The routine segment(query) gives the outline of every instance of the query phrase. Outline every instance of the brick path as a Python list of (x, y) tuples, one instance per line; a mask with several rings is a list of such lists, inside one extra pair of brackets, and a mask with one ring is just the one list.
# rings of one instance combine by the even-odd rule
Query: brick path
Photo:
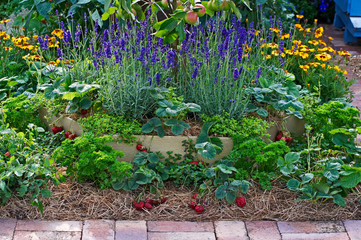
[(287, 222), (265, 221), (254, 221), (250, 222), (234, 221), (198, 222), (142, 221), (124, 221), (102, 220), (70, 221), (40, 221), (5, 219), (0, 219), (0, 240), (33, 240), (37, 239), (44, 240), (139, 240), (214, 240), (274, 240), (281, 239), (288, 240), (319, 239), (326, 240), (330, 239), (335, 240), (361, 240), (361, 220), (334, 221), (322, 222)]

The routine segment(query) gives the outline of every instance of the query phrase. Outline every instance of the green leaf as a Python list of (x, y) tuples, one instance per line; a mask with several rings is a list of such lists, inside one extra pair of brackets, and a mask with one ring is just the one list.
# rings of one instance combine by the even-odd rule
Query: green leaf
[(155, 130), (160, 138), (164, 137), (165, 136), (165, 132), (163, 127), (161, 126), (157, 127), (156, 126)]
[(172, 18), (168, 18), (162, 21), (161, 20), (159, 27), (158, 27), (157, 22), (154, 27), (156, 29), (158, 28), (158, 30), (155, 34), (156, 37), (164, 37), (174, 30), (177, 26), (178, 22), (177, 23), (177, 19)]
[(300, 153), (296, 152), (290, 152), (285, 155), (285, 160), (288, 162), (294, 163), (298, 162), (298, 161), (300, 157)]
[(207, 159), (211, 159), (215, 158), (216, 154), (217, 154), (216, 150), (211, 143), (207, 142), (203, 143), (197, 144), (196, 143), (195, 148), (199, 149), (198, 150), (198, 154), (199, 154), (203, 157)]
[(0, 180), (0, 190), (5, 191), (6, 189), (6, 185), (4, 181)]
[(325, 194), (328, 194), (330, 189), (330, 186), (325, 183), (315, 183), (317, 184), (313, 184), (313, 187), (318, 191)]
[(89, 3), (91, 0), (80, 0), (76, 3), (79, 4), (80, 4), (80, 5)]
[(183, 126), (179, 125), (175, 125), (171, 127), (171, 130), (173, 134), (178, 135), (182, 134), (185, 129)]
[(104, 12), (102, 15), (101, 19), (104, 21), (106, 21), (110, 16), (111, 15), (107, 12)]
[(42, 189), (41, 191), (41, 195), (44, 197), (51, 197), (52, 193), (50, 190), (46, 189)]
[(166, 108), (162, 107), (158, 108), (156, 111), (156, 115), (159, 117), (163, 117), (167, 116), (168, 112), (167, 114)]
[(361, 174), (360, 172), (356, 172), (347, 176), (345, 176), (341, 178), (341, 186), (345, 188), (350, 188), (348, 189), (355, 187), (359, 182), (360, 184), (361, 178)]
[(176, 28), (177, 33), (178, 31), (179, 41), (182, 42), (185, 38), (185, 23), (183, 20), (179, 22)]
[(197, 104), (193, 103), (187, 103), (186, 106), (190, 112), (199, 112), (201, 111), (201, 107)]
[(213, 168), (209, 168), (211, 169), (206, 170), (205, 175), (207, 178), (213, 178), (215, 176), (215, 172)]
[(226, 201), (229, 203), (233, 203), (236, 199), (237, 195), (236, 197), (236, 192), (234, 191), (227, 191), (226, 194)]
[(44, 2), (42, 3), (41, 3), (37, 5), (36, 6), (37, 9), (40, 15), (41, 15), (48, 20), (49, 20), (49, 13), (51, 10), (51, 4), (48, 2)]
[(85, 109), (86, 110), (90, 108), (92, 104), (92, 102), (89, 98), (85, 97), (83, 98), (82, 98), (79, 104), (81, 109)]
[(76, 92), (69, 92), (65, 94), (64, 94), (62, 98), (66, 100), (72, 100), (76, 97), (80, 97), (81, 95), (80, 93)]
[(7, 96), (7, 94), (3, 92), (3, 93), (0, 94), (0, 101), (4, 100)]
[(98, 22), (99, 27), (102, 28), (103, 24), (103, 23), (99, 14), (98, 10), (95, 10), (94, 14), (93, 12), (91, 16), (94, 22)]
[(155, 128), (148, 123), (147, 123), (143, 125), (141, 129), (142, 132), (145, 133), (149, 133), (153, 131), (154, 129)]
[(242, 193), (247, 193), (249, 189), (249, 182), (248, 182), (244, 180), (242, 180), (242, 185), (241, 183), (240, 189)]
[(331, 181), (335, 181), (339, 178), (340, 174), (339, 176), (339, 171), (335, 170), (331, 169), (333, 170), (327, 170), (323, 171), (323, 175), (329, 180)]
[(139, 184), (137, 184), (135, 179), (129, 179), (125, 181), (122, 187), (125, 191), (131, 191), (136, 190), (139, 186)]
[(208, 122), (204, 124), (203, 125), (201, 129), (201, 132), (197, 138), (197, 139), (196, 143), (198, 144), (199, 143), (203, 143), (208, 141), (208, 133), (210, 129), (215, 123), (216, 122)]
[(227, 187), (223, 185), (222, 185), (218, 187), (215, 192), (215, 197), (218, 199), (223, 199), (226, 195), (226, 191)]
[[(239, 10), (233, 1), (230, 1), (229, 3), (231, 7), (232, 10), (238, 19), (241, 20), (242, 18), (242, 16)], [(240, 0), (243, 1), (245, 0)], [(247, 4), (246, 6), (248, 6)]]
[(147, 159), (148, 157), (149, 162), (155, 164), (159, 162), (159, 157), (154, 153), (149, 153)]
[(267, 117), (268, 115), (268, 114), (267, 110), (266, 110), (262, 108), (258, 108), (256, 112), (259, 116), (263, 117)]
[(299, 187), (300, 186), (300, 182), (296, 179), (290, 179), (287, 183), (288, 190), (289, 189), (293, 191), (296, 191)]
[(153, 118), (148, 121), (148, 122), (151, 126), (156, 127), (162, 126), (162, 123), (160, 119), (156, 117), (153, 117)]
[(308, 183), (309, 182), (313, 179), (314, 175), (315, 174), (309, 173), (307, 173), (303, 175), (302, 178), (302, 184)]
[(337, 194), (333, 196), (333, 202), (339, 205), (340, 206), (344, 207), (346, 204), (344, 199), (341, 195)]
[(28, 188), (27, 189), (27, 185), (23, 185), (25, 184), (21, 185), (18, 189), (19, 195), (19, 197), (23, 197), (26, 193)]

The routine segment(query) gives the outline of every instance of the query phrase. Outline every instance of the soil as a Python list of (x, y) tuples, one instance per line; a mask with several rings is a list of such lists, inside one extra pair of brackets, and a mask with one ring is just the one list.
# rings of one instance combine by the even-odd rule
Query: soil
[[(31, 205), (28, 199), (14, 196), (4, 206), (0, 206), (0, 218), (34, 219), (57, 220), (113, 219), (122, 220), (181, 220), (202, 221), (225, 220), (266, 220), (289, 221), (304, 221), (309, 220), (322, 221), (354, 219), (361, 219), (360, 186), (346, 198), (346, 207), (341, 207), (330, 201), (314, 203), (306, 201), (296, 202), (299, 195), (287, 189), (284, 182), (274, 182), (272, 190), (267, 191), (262, 189), (254, 182), (248, 193), (243, 196), (247, 199), (245, 208), (240, 208), (234, 203), (230, 204), (223, 200), (215, 200), (214, 193), (208, 193), (201, 199), (209, 205), (202, 214), (197, 214), (189, 205), (192, 195), (196, 193), (194, 189), (182, 186), (175, 186), (171, 183), (166, 184), (163, 194), (167, 199), (165, 203), (146, 211), (137, 211), (132, 207), (132, 203), (136, 198), (140, 191), (135, 192), (115, 191), (111, 189), (101, 190), (93, 184), (85, 183), (79, 184), (68, 181), (57, 186), (50, 184), (49, 186), (53, 193), (51, 198), (43, 198), (44, 210), (43, 217), (37, 208)], [(152, 198), (151, 194), (147, 196), (148, 198)]]

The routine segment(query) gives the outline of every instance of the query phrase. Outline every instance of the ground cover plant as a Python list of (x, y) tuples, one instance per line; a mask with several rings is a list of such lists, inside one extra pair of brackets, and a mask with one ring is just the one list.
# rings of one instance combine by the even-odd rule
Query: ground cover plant
[[(359, 148), (356, 143), (356, 136), (360, 131), (359, 111), (350, 104), (352, 97), (349, 87), (353, 83), (345, 78), (345, 67), (349, 55), (348, 51), (336, 51), (329, 45), (332, 39), (323, 37), (323, 28), (318, 26), (316, 21), (308, 24), (302, 15), (267, 16), (261, 12), (272, 6), (270, 2), (260, 6), (244, 1), (239, 2), (213, 0), (196, 4), (190, 1), (174, 2), (146, 2), (142, 7), (136, 2), (109, 1), (73, 1), (69, 9), (58, 2), (51, 4), (44, 1), (23, 1), (30, 10), (23, 28), (15, 27), (0, 33), (0, 56), (5, 60), (1, 62), (0, 93), (3, 141), (0, 189), (5, 203), (13, 194), (22, 197), (28, 194), (32, 203), (42, 209), (41, 196), (51, 196), (46, 187), (50, 179), (57, 182), (67, 177), (82, 184), (93, 183), (102, 189), (131, 192), (133, 209), (141, 211), (161, 208), (169, 199), (165, 194), (167, 184), (171, 183), (179, 187), (192, 187), (196, 191), (186, 204), (198, 214), (206, 212), (211, 199), (223, 200), (240, 208), (247, 207), (247, 193), (254, 185), (271, 192), (274, 181), (301, 195), (297, 200), (332, 201), (341, 206), (347, 205), (345, 198), (361, 181), (359, 170)], [(166, 156), (145, 147), (133, 136), (141, 133), (160, 136), (184, 134), (192, 121), (200, 125), (196, 140), (184, 141), (185, 155), (174, 154), (170, 148)], [(53, 137), (47, 136), (39, 140), (41, 122), (37, 116), (39, 108), (44, 107), (56, 118), (68, 116), (78, 121), (83, 126), (83, 136), (78, 136), (51, 122)], [(113, 141), (113, 135), (118, 135), (116, 141), (128, 143), (139, 151), (130, 163), (122, 161), (123, 153), (106, 144)], [(298, 138), (286, 128), (284, 123), (289, 114), (306, 121), (306, 133)], [(231, 137), (234, 145), (230, 154), (212, 165), (206, 163), (222, 152), (223, 146), (220, 136)], [(45, 17), (47, 26), (35, 33), (30, 24), (32, 19), (39, 19)], [(277, 124), (280, 129), (272, 142), (268, 130), (272, 124)], [(34, 176), (36, 187), (23, 173), (35, 169), (38, 174)], [(242, 8), (252, 12), (247, 20), (241, 18)], [(89, 13), (84, 10), (89, 2), (97, 9)], [(281, 5), (293, 9), (293, 5), (281, 0), (276, 3)], [(48, 137), (54, 144), (51, 148), (46, 145)], [(6, 143), (20, 141), (13, 147)], [(56, 170), (65, 170), (62, 176)]]

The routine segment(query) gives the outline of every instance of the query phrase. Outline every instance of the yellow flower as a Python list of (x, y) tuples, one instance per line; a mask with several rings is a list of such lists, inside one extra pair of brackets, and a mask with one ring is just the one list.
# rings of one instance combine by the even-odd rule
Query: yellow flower
[(303, 71), (307, 72), (309, 68), (309, 66), (307, 65), (299, 65), (299, 66)]
[(298, 29), (303, 29), (302, 25), (300, 24), (295, 24), (295, 27)]
[(317, 24), (318, 20), (319, 19), (314, 19), (314, 23)]
[(310, 33), (311, 32), (311, 28), (307, 28), (306, 27), (305, 32)]
[(298, 55), (304, 59), (308, 58), (309, 56), (309, 54), (304, 52), (299, 52), (299, 54)]
[(4, 19), (0, 21), (0, 25), (2, 23), (6, 23), (10, 21), (11, 20), (5, 19)]
[(339, 53), (338, 54), (341, 56), (351, 56), (351, 55), (348, 51), (342, 50), (337, 52)]
[(278, 48), (278, 44), (274, 43), (268, 43), (266, 46), (269, 48), (274, 48), (272, 49)]
[(301, 15), (297, 15), (295, 16), (299, 19), (301, 19), (305, 16)]
[(38, 35), (34, 35), (33, 37), (36, 41), (38, 39)]
[(290, 36), (290, 34), (288, 33), (284, 33), (281, 35), (281, 39), (288, 39)]
[(331, 55), (327, 53), (324, 53), (320, 54), (316, 54), (315, 56), (318, 60), (323, 61), (329, 61), (327, 60), (331, 59)]
[(7, 40), (10, 39), (10, 35), (8, 34), (4, 34), (3, 36), (3, 40)]
[(10, 47), (2, 47), (6, 50), (4, 51), (10, 51), (14, 48)]
[(331, 41), (335, 40), (331, 37), (329, 37), (327, 38)]
[(325, 65), (324, 63), (320, 65), (324, 70), (326, 67), (326, 63)]
[(293, 49), (289, 49), (285, 50), (285, 53), (289, 55), (298, 55), (299, 53), (299, 51), (298, 50), (294, 50), (294, 47)]
[(322, 28), (324, 27), (319, 27), (321, 28), (316, 29), (315, 33), (315, 37), (318, 38), (322, 37), (324, 29)]
[(300, 40), (293, 40), (293, 44), (297, 45), (295, 44), (300, 45), (301, 45), (302, 41)]
[(279, 51), (278, 50), (274, 50), (270, 53), (274, 56), (279, 56)]
[(316, 40), (311, 40), (313, 41), (309, 41), (307, 42), (313, 45), (316, 46), (320, 43)]
[(317, 51), (322, 52), (328, 51), (328, 48), (326, 47), (324, 48), (318, 48)]
[(270, 55), (266, 55), (266, 59), (269, 59), (273, 56)]
[(310, 66), (317, 67), (321, 65), (319, 62), (313, 62), (313, 61), (308, 64)]
[(331, 47), (327, 47), (327, 50), (331, 53), (335, 52), (335, 50)]
[(270, 30), (276, 33), (279, 33), (280, 31), (281, 30), (276, 27), (273, 28), (270, 28)]
[(320, 44), (325, 45), (323, 46), (327, 46), (327, 44), (322, 40), (318, 40)]
[(46, 64), (48, 65), (52, 65), (56, 66), (57, 64), (57, 62), (55, 61), (51, 61)]
[(51, 34), (56, 36), (60, 39), (62, 39), (64, 35), (64, 34), (63, 30), (59, 29), (55, 29)]

